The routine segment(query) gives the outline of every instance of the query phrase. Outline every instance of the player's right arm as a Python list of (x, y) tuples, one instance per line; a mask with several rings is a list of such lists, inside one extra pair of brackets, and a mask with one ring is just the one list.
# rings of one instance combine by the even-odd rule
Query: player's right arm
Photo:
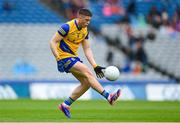
[(57, 50), (58, 44), (63, 38), (57, 31), (54, 36), (52, 38), (50, 42), (50, 47), (52, 52), (56, 59), (58, 59), (58, 51)]
[(69, 25), (67, 24), (63, 24), (52, 38), (50, 42), (50, 47), (53, 54), (57, 60), (61, 58), (58, 58), (58, 45), (61, 40), (68, 34), (69, 30)]

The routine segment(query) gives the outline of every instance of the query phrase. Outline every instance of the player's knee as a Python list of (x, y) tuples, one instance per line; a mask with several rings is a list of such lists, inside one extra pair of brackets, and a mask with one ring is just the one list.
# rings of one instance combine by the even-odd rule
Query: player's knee
[(89, 83), (86, 87), (87, 91), (90, 87), (90, 86)]
[(85, 73), (84, 71), (84, 75), (86, 79), (93, 77), (93, 75), (90, 71), (86, 71)]
[(90, 84), (87, 82), (88, 83), (83, 83), (82, 85), (84, 88), (89, 89), (90, 88)]

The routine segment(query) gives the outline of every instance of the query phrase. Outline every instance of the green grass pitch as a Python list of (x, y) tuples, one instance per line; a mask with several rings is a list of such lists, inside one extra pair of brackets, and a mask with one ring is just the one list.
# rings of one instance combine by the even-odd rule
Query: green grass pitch
[(57, 108), (58, 103), (63, 101), (61, 100), (34, 100), (22, 99), (20, 100), (0, 100), (0, 122), (133, 122), (180, 122), (180, 102), (158, 102), (136, 101), (118, 101), (114, 106), (110, 106), (105, 100), (81, 101), (77, 101), (72, 105), (71, 109), (72, 119), (67, 119)]

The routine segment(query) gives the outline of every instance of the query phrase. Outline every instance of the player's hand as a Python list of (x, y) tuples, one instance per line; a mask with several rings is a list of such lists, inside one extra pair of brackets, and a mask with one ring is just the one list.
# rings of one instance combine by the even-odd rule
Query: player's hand
[(95, 72), (97, 77), (99, 78), (103, 78), (104, 76), (104, 74), (102, 70), (106, 68), (104, 67), (98, 66), (97, 65), (94, 69)]

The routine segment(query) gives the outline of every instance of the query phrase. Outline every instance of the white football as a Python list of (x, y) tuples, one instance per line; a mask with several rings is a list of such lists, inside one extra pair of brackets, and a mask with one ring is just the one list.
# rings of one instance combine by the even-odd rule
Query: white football
[(105, 77), (107, 80), (114, 81), (118, 79), (120, 75), (120, 72), (118, 68), (114, 66), (110, 66), (106, 67), (106, 68), (104, 72)]

